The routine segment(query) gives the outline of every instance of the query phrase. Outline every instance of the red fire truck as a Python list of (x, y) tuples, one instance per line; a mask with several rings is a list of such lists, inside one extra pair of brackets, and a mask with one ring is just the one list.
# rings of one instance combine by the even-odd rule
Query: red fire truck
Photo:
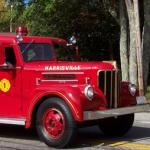
[[(32, 125), (36, 127), (40, 139), (46, 143), (49, 146), (60, 148), (68, 146), (73, 140), (78, 127), (89, 124), (92, 125), (97, 124), (104, 134), (115, 136), (120, 136), (125, 134), (132, 126), (134, 119), (134, 113), (139, 112), (146, 111), (150, 108), (143, 96), (139, 96), (136, 86), (128, 82), (122, 82), (119, 76), (119, 70), (118, 70), (115, 62), (97, 62), (65, 61), (61, 61), (57, 60), (57, 55), (55, 49), (55, 45), (64, 45), (68, 46), (73, 44), (71, 43), (67, 43), (65, 40), (57, 38), (27, 36), (27, 29), (19, 27), (16, 35), (10, 34), (0, 34), (0, 123), (5, 124), (22, 125), (29, 129)], [(76, 40), (72, 40), (73, 43)]]

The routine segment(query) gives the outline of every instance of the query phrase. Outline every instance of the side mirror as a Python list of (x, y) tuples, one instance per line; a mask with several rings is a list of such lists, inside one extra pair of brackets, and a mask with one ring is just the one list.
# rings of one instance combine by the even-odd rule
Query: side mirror
[(77, 40), (75, 36), (72, 36), (69, 41), (71, 43), (74, 45), (77, 43)]
[(81, 60), (80, 56), (80, 52), (79, 47), (77, 44), (77, 40), (75, 36), (74, 35), (69, 39), (69, 43), (66, 45), (69, 46), (75, 50), (76, 54), (76, 60), (80, 61)]
[(76, 45), (77, 44), (77, 40), (75, 36), (74, 35), (69, 39), (69, 43), (66, 45), (69, 46)]

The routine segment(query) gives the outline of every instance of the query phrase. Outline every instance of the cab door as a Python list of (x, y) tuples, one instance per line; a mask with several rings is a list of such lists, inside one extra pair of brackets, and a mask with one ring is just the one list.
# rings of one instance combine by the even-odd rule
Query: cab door
[(3, 50), (5, 54), (5, 65), (0, 65), (0, 117), (12, 118), (16, 118), (20, 116), (21, 114), (21, 95), (22, 90), (21, 85), (21, 68), (17, 63), (16, 55), (13, 46), (2, 46), (4, 47), (0, 47), (0, 51)]

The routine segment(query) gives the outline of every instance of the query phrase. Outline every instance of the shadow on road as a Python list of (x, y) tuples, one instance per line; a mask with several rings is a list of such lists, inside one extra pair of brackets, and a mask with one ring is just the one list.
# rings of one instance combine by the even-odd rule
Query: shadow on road
[(12, 126), (6, 125), (0, 125), (0, 137), (10, 138), (21, 139), (36, 140), (38, 140), (38, 135), (36, 134), (36, 130), (34, 129), (25, 129), (24, 127), (20, 126), (10, 125)]
[[(138, 127), (134, 126), (128, 134), (121, 138), (113, 138), (107, 137), (100, 132), (98, 128), (99, 127), (93, 126), (95, 127), (91, 127), (79, 129), (75, 143), (72, 145), (76, 145), (71, 148), (75, 149), (80, 148), (84, 148), (88, 147), (101, 145), (102, 146), (107, 146), (116, 142), (124, 141), (133, 142), (138, 142), (138, 141), (150, 139), (150, 128)], [(14, 139), (18, 139), (27, 140), (27, 144), (29, 139), (30, 142), (30, 140), (39, 141), (38, 137), (36, 133), (36, 130), (27, 130), (22, 127), (18, 126), (12, 126), (0, 125), (0, 137), (3, 138)]]
[(78, 136), (79, 137), (77, 143), (77, 147), (80, 147), (85, 146), (85, 147), (101, 145), (102, 146), (108, 146), (117, 142), (126, 142), (126, 141), (130, 143), (139, 142), (145, 140), (150, 140), (150, 128), (140, 127), (134, 126), (125, 136), (121, 137), (108, 137), (104, 135), (101, 131), (99, 131), (98, 127), (94, 127), (83, 129), (79, 131)]

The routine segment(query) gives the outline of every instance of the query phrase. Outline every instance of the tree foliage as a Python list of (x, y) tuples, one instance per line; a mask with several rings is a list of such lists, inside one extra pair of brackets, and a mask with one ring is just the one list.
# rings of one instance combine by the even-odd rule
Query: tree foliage
[(9, 21), (10, 15), (7, 9), (7, 4), (6, 6), (5, 0), (1, 0), (0, 3), (0, 31), (3, 32), (10, 30), (9, 29)]
[[(102, 53), (100, 50), (106, 51), (107, 55), (104, 56), (109, 56), (109, 50), (118, 49), (118, 45), (114, 43), (119, 40), (119, 27), (117, 23), (110, 14), (107, 10), (105, 6), (101, 1), (97, 0), (88, 0), (84, 1), (78, 0), (56, 0), (58, 1), (50, 0), (51, 1), (43, 0), (37, 1), (30, 1), (29, 5), (25, 11), (23, 16), (23, 20), (27, 25), (30, 30), (30, 34), (35, 35), (42, 35), (55, 36), (60, 37), (67, 38), (74, 34), (77, 36), (80, 47), (82, 49), (81, 57), (92, 60), (100, 60)], [(105, 59), (110, 59), (110, 57), (109, 57)]]
[(1, 12), (0, 19), (0, 32), (9, 32), (10, 28), (10, 21), (12, 21), (13, 31), (15, 31), (15, 28), (20, 24), (21, 24), (22, 13), (23, 14), (25, 8), (24, 1), (25, 0), (1, 0), (0, 5), (0, 14)]
[[(24, 25), (28, 27), (29, 34), (34, 35), (55, 36), (59, 37), (68, 38), (73, 34), (77, 36), (80, 49), (82, 49), (81, 54), (82, 58), (90, 60), (113, 59), (112, 54), (114, 50), (119, 55), (118, 47), (119, 47), (118, 43), (119, 39), (119, 27), (117, 22), (111, 12), (113, 7), (109, 7), (112, 8), (108, 10), (108, 5), (113, 6), (110, 0), (109, 3), (104, 0), (103, 1), (99, 0), (87, 0), (83, 1), (79, 0), (30, 0), (29, 1), (28, 5), (25, 5), (23, 0), (5, 0), (6, 10), (8, 15), (7, 19), (3, 20), (2, 23), (8, 32), (9, 31), (10, 21), (12, 18), (13, 27), (13, 31), (15, 31), (15, 28), (20, 25)], [(12, 5), (12, 10), (10, 9)], [(116, 57), (117, 55), (113, 55)]]

